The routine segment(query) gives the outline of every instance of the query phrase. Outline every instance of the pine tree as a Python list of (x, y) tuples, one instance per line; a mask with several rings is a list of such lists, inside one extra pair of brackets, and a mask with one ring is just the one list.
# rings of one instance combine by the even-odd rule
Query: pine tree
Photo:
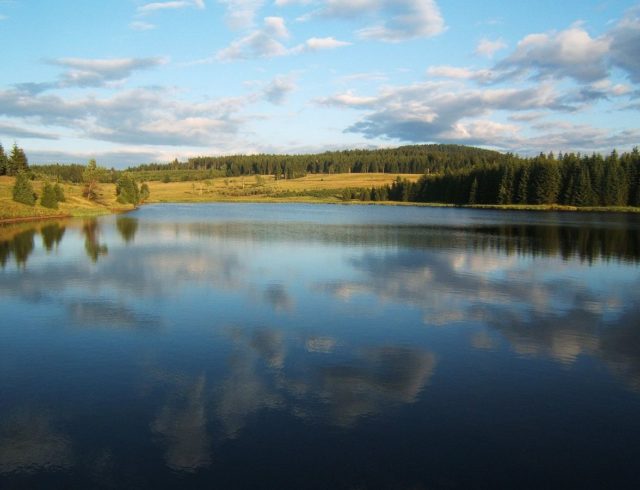
[(471, 205), (476, 204), (476, 203), (478, 187), (478, 182), (477, 178), (474, 178), (472, 184), (471, 184), (467, 203)]
[(498, 204), (511, 204), (512, 202), (513, 190), (515, 182), (515, 174), (514, 169), (512, 165), (506, 165), (503, 169), (502, 177), (500, 183), (498, 194)]
[(83, 196), (91, 200), (98, 199), (99, 183), (106, 173), (105, 169), (97, 165), (96, 160), (92, 159), (91, 158), (83, 172), (83, 181), (84, 183)]
[(48, 182), (46, 182), (43, 187), (41, 199), (40, 200), (40, 204), (44, 207), (52, 209), (58, 209), (58, 203), (56, 194), (53, 186)]
[(574, 180), (574, 189), (572, 195), (572, 200), (571, 204), (578, 206), (592, 206), (598, 204), (594, 193), (588, 168), (585, 166), (578, 167), (578, 172)]
[(560, 190), (561, 182), (560, 170), (555, 161), (546, 159), (535, 164), (532, 170), (531, 181), (531, 196), (527, 199), (535, 204), (553, 204), (557, 202)]
[(117, 201), (123, 204), (130, 204), (137, 205), (140, 201), (140, 193), (134, 179), (129, 173), (124, 172), (116, 184), (116, 189)]
[(525, 164), (521, 169), (519, 173), (517, 189), (516, 197), (515, 202), (519, 204), (527, 204), (529, 192), (528, 193), (529, 185), (529, 165)]
[(8, 159), (6, 166), (6, 174), (11, 176), (16, 175), (20, 172), (28, 170), (28, 161), (24, 151), (20, 148), (14, 143), (11, 154)]
[(13, 200), (22, 203), (33, 206), (36, 201), (36, 195), (34, 191), (28, 175), (25, 171), (22, 171), (17, 174), (13, 190)]
[(66, 202), (66, 200), (62, 186), (58, 183), (57, 182), (54, 186), (54, 191), (56, 195), (56, 198), (58, 202)]

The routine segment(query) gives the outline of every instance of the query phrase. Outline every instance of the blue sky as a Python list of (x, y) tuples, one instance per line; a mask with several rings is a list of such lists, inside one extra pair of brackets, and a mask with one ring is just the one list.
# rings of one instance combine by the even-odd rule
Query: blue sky
[(0, 0), (0, 42), (4, 67), (0, 72), (0, 141), (6, 149), (16, 142), (26, 150), (31, 162), (82, 162), (95, 157), (103, 165), (121, 167), (131, 164), (201, 155), (268, 152), (301, 153), (332, 149), (389, 147), (417, 143), (454, 143), (475, 145), (524, 154), (552, 151), (625, 151), (640, 143), (640, 3), (631, 1), (541, 0), (530, 2), (443, 0), (111, 0), (107, 2), (30, 0)]

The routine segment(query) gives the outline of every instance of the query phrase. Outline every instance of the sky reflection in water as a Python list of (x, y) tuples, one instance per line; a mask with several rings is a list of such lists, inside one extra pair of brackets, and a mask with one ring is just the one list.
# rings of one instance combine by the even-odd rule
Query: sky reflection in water
[(449, 488), (475, 486), (597, 486), (602, 480), (624, 486), (639, 482), (631, 461), (640, 451), (640, 292), (640, 220), (633, 216), (569, 215), (481, 212), (445, 209), (286, 205), (149, 206), (127, 216), (10, 226), (0, 229), (0, 373), (0, 481), (3, 487), (73, 485), (112, 488), (148, 488), (217, 485), (224, 487)]

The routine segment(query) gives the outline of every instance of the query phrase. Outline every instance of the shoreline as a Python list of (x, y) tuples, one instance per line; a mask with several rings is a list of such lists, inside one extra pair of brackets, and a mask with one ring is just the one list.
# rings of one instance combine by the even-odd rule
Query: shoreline
[(538, 212), (545, 213), (554, 212), (569, 213), (573, 212), (584, 213), (640, 214), (640, 208), (628, 207), (582, 207), (555, 205), (503, 205), (493, 204), (461, 205), (442, 203), (432, 203), (393, 201), (331, 201), (316, 199), (269, 198), (265, 199), (256, 199), (178, 200), (166, 201), (153, 201), (142, 204), (135, 208), (125, 209), (107, 208), (105, 212), (91, 213), (81, 213), (77, 214), (71, 213), (51, 215), (39, 215), (4, 218), (0, 218), (0, 225), (4, 225), (16, 223), (64, 219), (94, 217), (127, 213), (147, 205), (180, 204), (214, 204), (218, 203), (231, 204), (261, 204), (265, 203), (282, 204), (321, 204), (344, 205), (381, 206), (402, 206), (423, 207), (468, 209), (484, 211), (527, 212)]

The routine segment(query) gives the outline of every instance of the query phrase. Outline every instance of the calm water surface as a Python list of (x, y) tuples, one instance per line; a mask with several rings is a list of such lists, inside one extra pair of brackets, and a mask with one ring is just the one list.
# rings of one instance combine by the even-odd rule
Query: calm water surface
[(640, 217), (623, 215), (508, 213), (469, 210), (366, 206), (216, 204), (148, 206), (124, 216), (0, 227), (0, 488), (346, 488), (640, 488)]

